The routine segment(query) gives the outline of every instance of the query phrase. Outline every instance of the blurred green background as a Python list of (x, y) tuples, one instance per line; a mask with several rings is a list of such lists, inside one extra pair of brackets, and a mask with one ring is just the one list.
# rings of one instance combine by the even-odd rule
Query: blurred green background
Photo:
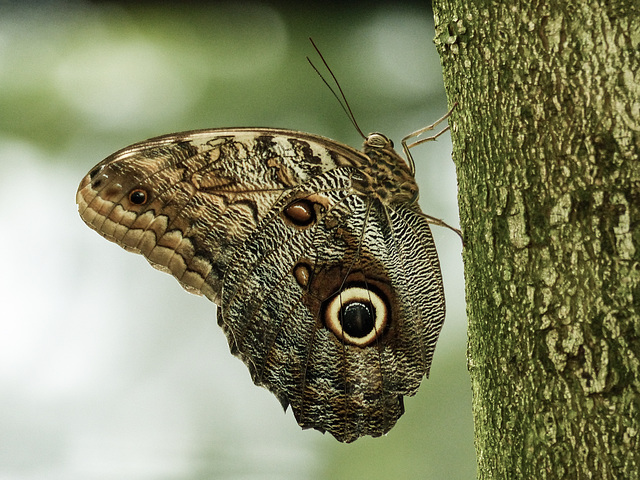
[[(378, 479), (389, 478), (459, 479), (475, 478), (470, 386), (466, 370), (466, 334), (460, 242), (455, 234), (436, 227), (434, 232), (444, 274), (448, 313), (430, 375), (415, 398), (405, 399), (406, 413), (387, 436), (343, 445), (314, 431), (301, 431), (272, 395), (252, 384), (244, 364), (230, 355), (211, 302), (184, 293), (172, 278), (152, 270), (143, 259), (108, 243), (81, 223), (73, 200), (78, 183), (90, 168), (115, 150), (152, 136), (189, 129), (242, 126), (282, 127), (317, 133), (357, 147), (363, 142), (326, 87), (308, 65), (305, 56), (318, 60), (307, 38), (312, 36), (337, 75), (363, 131), (381, 131), (396, 140), (440, 117), (447, 110), (429, 3), (336, 3), (310, 4), (243, 2), (236, 3), (0, 2), (0, 249), (3, 253), (0, 287), (0, 479)], [(456, 183), (448, 134), (414, 150), (423, 211), (456, 224)]]

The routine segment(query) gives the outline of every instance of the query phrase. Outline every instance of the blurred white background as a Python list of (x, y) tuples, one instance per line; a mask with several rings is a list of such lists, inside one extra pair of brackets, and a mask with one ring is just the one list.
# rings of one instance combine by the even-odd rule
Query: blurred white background
[[(388, 436), (344, 445), (315, 431), (303, 431), (270, 393), (253, 385), (245, 366), (230, 354), (223, 333), (216, 324), (214, 304), (184, 292), (174, 279), (151, 268), (143, 258), (126, 252), (85, 227), (76, 212), (75, 193), (81, 178), (100, 160), (124, 146), (154, 135), (196, 128), (246, 126), (284, 127), (320, 134), (359, 147), (362, 142), (333, 97), (305, 61), (315, 54), (306, 37), (313, 37), (342, 84), (363, 131), (381, 131), (396, 140), (440, 117), (447, 110), (430, 11), (422, 3), (303, 6), (249, 2), (232, 4), (147, 4), (63, 2), (0, 3), (0, 250), (3, 259), (0, 278), (0, 479), (170, 479), (473, 478), (475, 474), (469, 381), (466, 372), (466, 341), (461, 246), (456, 234), (436, 227), (434, 231), (443, 269), (448, 312), (430, 375), (415, 398), (405, 399), (406, 412)], [(414, 150), (423, 207), (424, 212), (457, 224), (455, 168), (450, 158), (449, 134)]]

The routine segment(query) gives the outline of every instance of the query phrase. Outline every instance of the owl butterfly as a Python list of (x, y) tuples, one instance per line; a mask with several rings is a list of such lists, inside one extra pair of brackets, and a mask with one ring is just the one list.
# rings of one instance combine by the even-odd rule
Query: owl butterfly
[[(295, 131), (267, 128), (237, 128), (193, 131), (157, 137), (122, 149), (95, 166), (82, 181), (76, 194), (79, 213), (88, 226), (125, 249), (145, 256), (151, 265), (173, 275), (187, 291), (205, 296), (217, 305), (218, 322), (226, 334), (231, 352), (245, 362), (255, 383), (272, 391), (286, 410), (289, 404), (300, 426), (329, 432), (339, 440), (348, 443), (364, 435), (379, 436), (389, 431), (403, 412), (403, 396), (415, 394), (423, 377), (428, 374), (434, 349), (446, 313), (439, 262), (428, 223), (446, 224), (422, 213), (417, 203), (418, 189), (410, 156), (408, 164), (394, 151), (392, 141), (377, 132), (366, 136), (362, 152), (329, 139)], [(423, 132), (443, 121), (448, 114)]]

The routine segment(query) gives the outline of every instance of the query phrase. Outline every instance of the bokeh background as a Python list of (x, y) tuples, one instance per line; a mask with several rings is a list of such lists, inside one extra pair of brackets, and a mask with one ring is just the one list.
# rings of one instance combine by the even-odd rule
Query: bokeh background
[[(448, 312), (430, 375), (416, 396), (405, 400), (406, 412), (388, 436), (344, 445), (315, 431), (302, 431), (268, 391), (254, 386), (244, 365), (230, 354), (223, 334), (215, 322), (215, 305), (183, 291), (174, 279), (149, 267), (145, 260), (109, 243), (82, 224), (75, 207), (75, 191), (82, 177), (101, 159), (126, 145), (160, 134), (205, 127), (262, 126), (290, 128), (324, 135), (358, 147), (362, 141), (327, 88), (308, 65), (305, 56), (317, 58), (307, 38), (312, 36), (340, 80), (363, 131), (381, 131), (396, 140), (440, 117), (447, 109), (438, 57), (433, 42), (433, 21), (428, 2), (290, 4), (253, 2), (220, 3), (0, 2), (0, 387), (0, 479), (380, 479), (387, 478), (466, 479), (475, 477), (470, 387), (465, 361), (466, 335), (460, 240), (451, 232), (435, 226), (434, 232), (442, 264)], [(450, 159), (450, 139), (448, 135), (414, 150), (423, 211), (457, 225), (455, 168)]]

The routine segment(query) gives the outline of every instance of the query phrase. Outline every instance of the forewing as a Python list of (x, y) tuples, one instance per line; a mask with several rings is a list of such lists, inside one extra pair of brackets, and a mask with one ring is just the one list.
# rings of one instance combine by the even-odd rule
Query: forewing
[[(84, 221), (103, 236), (130, 251), (143, 254), (153, 266), (174, 275), (188, 291), (205, 295), (218, 304), (222, 278), (232, 256), (286, 192), (316, 176), (340, 166), (361, 162), (362, 153), (323, 138), (291, 131), (271, 129), (236, 129), (195, 131), (163, 136), (130, 146), (112, 155), (96, 166), (82, 181), (77, 194), (79, 212)], [(140, 205), (132, 201), (132, 191), (147, 197)]]

